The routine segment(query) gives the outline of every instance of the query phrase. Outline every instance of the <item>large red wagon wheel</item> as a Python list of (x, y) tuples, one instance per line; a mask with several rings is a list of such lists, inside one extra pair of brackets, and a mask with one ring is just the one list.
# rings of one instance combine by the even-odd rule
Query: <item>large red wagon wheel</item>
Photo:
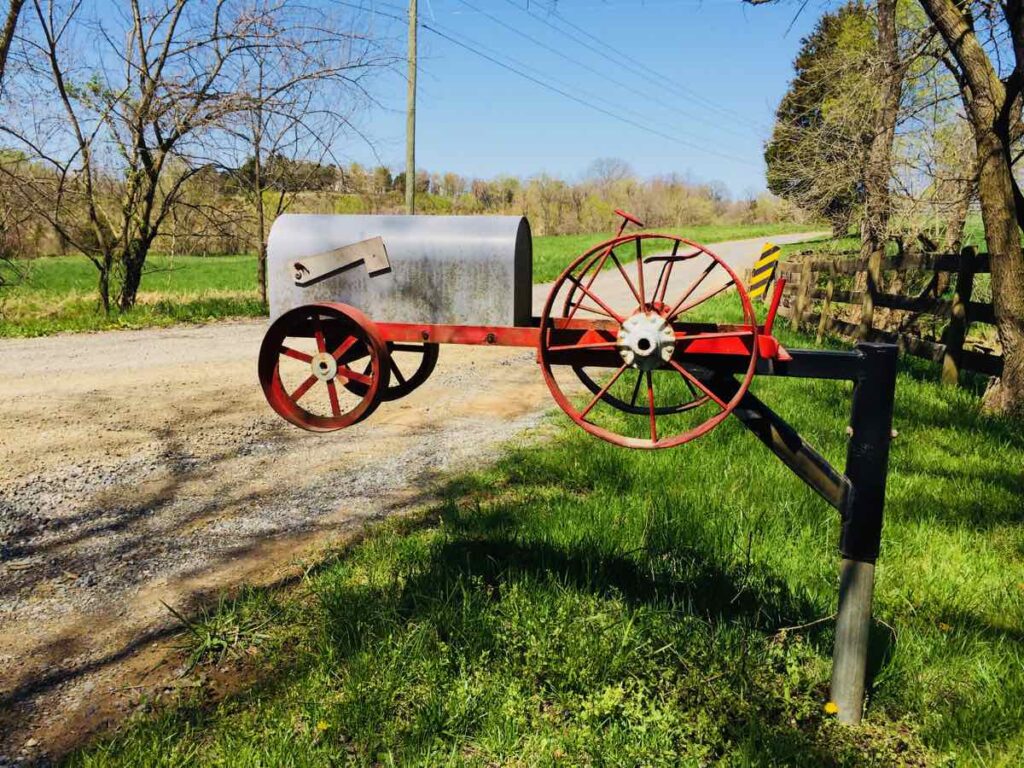
[[(340, 303), (321, 303), (296, 308), (283, 314), (270, 325), (261, 345), (258, 368), (261, 385), (268, 402), (277, 413), (292, 424), (311, 431), (326, 432), (350, 426), (372, 413), (381, 400), (381, 394), (388, 386), (391, 365), (387, 347), (372, 322), (356, 309)], [(351, 382), (360, 386), (355, 393), (346, 387)]]
[[(757, 320), (742, 281), (720, 257), (701, 245), (674, 235), (639, 233), (617, 237), (599, 245), (575, 259), (554, 284), (542, 313), (539, 352), (544, 377), (557, 403), (585, 431), (619, 445), (638, 448), (668, 448), (690, 441), (714, 428), (736, 407), (753, 378), (757, 357)], [(728, 401), (721, 400), (705, 382), (709, 371), (698, 364), (694, 354), (730, 354), (743, 376), (738, 393)], [(696, 323), (705, 303), (716, 297), (742, 322), (720, 328)], [(577, 399), (576, 379), (590, 392)], [(579, 320), (599, 328), (586, 331)]]

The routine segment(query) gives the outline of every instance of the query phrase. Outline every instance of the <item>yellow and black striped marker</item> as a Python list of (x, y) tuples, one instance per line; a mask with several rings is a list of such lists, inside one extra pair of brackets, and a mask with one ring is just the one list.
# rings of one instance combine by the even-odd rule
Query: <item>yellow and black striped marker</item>
[(760, 256), (753, 268), (748, 289), (748, 293), (751, 298), (763, 297), (766, 293), (769, 286), (774, 277), (780, 254), (780, 247), (767, 242), (763, 248)]

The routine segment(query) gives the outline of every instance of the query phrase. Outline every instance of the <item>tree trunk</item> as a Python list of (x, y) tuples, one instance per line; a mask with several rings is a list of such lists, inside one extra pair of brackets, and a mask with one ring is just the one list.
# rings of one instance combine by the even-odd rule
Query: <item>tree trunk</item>
[(149, 244), (142, 239), (136, 238), (129, 242), (122, 253), (121, 260), (123, 275), (118, 304), (119, 308), (123, 313), (135, 307), (139, 286), (140, 287), (143, 269), (148, 250)]
[(979, 172), (978, 191), (990, 260), (993, 302), (1004, 362), (1004, 368), (999, 386), (990, 389), (986, 396), (986, 406), (995, 410), (1024, 415), (1024, 260), (1014, 202), (1011, 172), (1004, 143), (995, 128), (975, 127)]
[[(986, 405), (996, 410), (1024, 415), (1024, 260), (1022, 256), (1017, 201), (1014, 190), (1011, 161), (1008, 99), (1012, 99), (975, 30), (970, 7), (948, 0), (919, 0), (940, 33), (960, 71), (959, 83), (975, 141), (979, 196), (991, 266), (993, 304), (1004, 361), (1003, 375), (1000, 384), (986, 392)], [(1013, 30), (1020, 22), (1020, 8), (1015, 4), (1004, 6), (1005, 18)], [(1024, 62), (1017, 58), (1009, 82), (1024, 77)]]
[(261, 305), (265, 310), (268, 306), (267, 281), (267, 257), (268, 253), (266, 239), (262, 238), (259, 244), (258, 257), (258, 281)]
[(829, 217), (829, 219), (832, 229), (832, 238), (835, 239), (845, 238), (848, 234), (852, 218), (852, 210), (847, 208), (837, 211), (833, 211)]
[(264, 309), (268, 306), (267, 289), (267, 245), (266, 216), (263, 185), (262, 166), (260, 154), (261, 150), (259, 139), (257, 140), (254, 155), (254, 186), (257, 220), (257, 279), (261, 304)]
[(896, 0), (878, 0), (877, 10), (879, 70), (879, 94), (872, 123), (874, 129), (869, 139), (864, 171), (865, 201), (861, 230), (861, 258), (868, 261), (867, 277), (857, 338), (866, 339), (871, 332), (874, 310), (873, 296), (881, 289), (881, 270), (889, 224), (890, 208), (889, 184), (891, 173), (891, 159), (902, 89), (903, 72), (899, 59), (896, 12)]
[(4, 25), (0, 33), (0, 86), (2, 86), (9, 51), (15, 32), (19, 15), (24, 4), (24, 0), (10, 0), (8, 11)]
[(98, 285), (98, 289), (101, 305), (105, 315), (109, 315), (110, 311), (110, 269), (109, 262), (103, 266), (99, 271)]

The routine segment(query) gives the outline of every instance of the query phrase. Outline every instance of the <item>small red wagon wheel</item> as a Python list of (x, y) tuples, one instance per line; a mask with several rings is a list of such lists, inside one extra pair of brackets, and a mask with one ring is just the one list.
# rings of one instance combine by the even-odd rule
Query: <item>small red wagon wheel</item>
[[(434, 370), (439, 357), (439, 345), (432, 343), (387, 342), (387, 348), (389, 353), (391, 376), (389, 385), (381, 391), (380, 398), (383, 402), (390, 402), (405, 397), (425, 382)], [(344, 385), (351, 392), (362, 395), (366, 390), (366, 385), (353, 379)], [(368, 361), (363, 373), (369, 375), (372, 364)]]
[[(284, 313), (271, 324), (261, 344), (258, 368), (260, 382), (268, 402), (277, 413), (292, 424), (311, 431), (326, 432), (350, 426), (372, 413), (381, 400), (381, 394), (388, 386), (390, 371), (389, 353), (374, 324), (358, 310), (340, 303), (321, 303), (296, 308)], [(357, 383), (362, 391), (352, 392), (345, 386), (351, 382)]]
[[(614, 238), (591, 249), (571, 263), (553, 285), (542, 313), (539, 354), (545, 379), (558, 405), (583, 429), (614, 444), (637, 448), (669, 448), (706, 434), (729, 415), (745, 393), (753, 377), (757, 360), (757, 324), (752, 305), (739, 277), (721, 258), (703, 246), (674, 235), (639, 233)], [(726, 402), (707, 384), (716, 361), (724, 361), (744, 377), (736, 394)], [(707, 303), (716, 299), (716, 314), (724, 312), (740, 323), (719, 327), (700, 320)], [(589, 393), (576, 397), (581, 381)]]

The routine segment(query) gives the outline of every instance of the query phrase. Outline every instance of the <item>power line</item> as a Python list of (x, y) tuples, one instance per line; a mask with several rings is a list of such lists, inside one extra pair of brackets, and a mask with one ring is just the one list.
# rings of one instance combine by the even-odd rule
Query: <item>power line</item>
[[(449, 34), (421, 20), (418, 26), (492, 63), (550, 91), (581, 105), (638, 129), (700, 152), (751, 167), (760, 167), (747, 159), (702, 146), (677, 136), (666, 133), (610, 110), (530, 74), (517, 67), (510, 65), (475, 47), (481, 44), (466, 37), (469, 43), (461, 41)], [(341, 0), (335, 0), (341, 5), (369, 12), (399, 21), (405, 22), (408, 18)]]
[(704, 147), (676, 136), (671, 135), (597, 105), (512, 67), (469, 45), (461, 42), (425, 23), (421, 23), (422, 27), (447, 40), (501, 67), (575, 102), (639, 129), (701, 152), (746, 165), (756, 166), (747, 159)]
[[(521, 60), (504, 53), (505, 62), (532, 73), (537, 77), (544, 78), (550, 83), (554, 83), (562, 88), (596, 101), (609, 103), (604, 97), (553, 76), (548, 72), (537, 68)], [(482, 44), (461, 34), (457, 34), (448, 29), (447, 34), (454, 35), (473, 45), (481, 46)], [(394, 8), (397, 12), (403, 10), (393, 4), (381, 2), (376, 4)], [(399, 20), (404, 20), (408, 18), (408, 13), (404, 17), (381, 14), (388, 18)], [(612, 102), (613, 107), (618, 105)]]
[[(648, 91), (641, 90), (600, 70), (566, 54), (554, 47), (540, 41), (516, 27), (465, 0), (458, 0), (461, 4), (491, 20), (495, 23), (547, 51), (572, 64), (592, 73), (609, 82), (631, 91), (635, 92), (657, 103), (663, 103), (665, 99)], [(721, 123), (699, 115), (689, 115), (692, 119), (719, 130), (725, 130), (738, 136), (747, 136), (730, 125)], [(757, 138), (762, 138), (746, 124), (740, 123), (743, 127)]]
[(529, 8), (521, 6), (511, 0), (504, 1), (519, 11), (525, 13), (585, 48), (603, 57), (611, 53), (619, 57), (621, 66), (648, 81), (653, 77), (664, 82), (668, 87), (685, 97), (702, 104), (707, 108), (733, 120), (739, 120), (742, 124), (765, 126), (734, 110), (723, 106), (680, 84), (673, 79), (639, 62), (633, 62), (631, 58), (632, 54), (619, 50), (557, 13), (552, 14), (561, 24), (574, 29), (595, 43), (590, 43), (576, 35), (552, 23), (549, 18), (536, 13)]
[[(678, 91), (688, 95), (698, 101), (706, 104), (711, 108), (723, 114), (734, 116), (745, 121), (750, 121), (749, 117), (727, 107), (723, 106), (680, 84), (672, 78), (636, 60), (635, 66), (647, 72), (653, 77), (666, 83)], [(629, 57), (628, 53), (615, 49), (599, 38), (555, 11), (552, 14), (567, 26), (579, 32), (599, 45), (623, 57)], [(505, 0), (514, 5), (510, 0)]]

